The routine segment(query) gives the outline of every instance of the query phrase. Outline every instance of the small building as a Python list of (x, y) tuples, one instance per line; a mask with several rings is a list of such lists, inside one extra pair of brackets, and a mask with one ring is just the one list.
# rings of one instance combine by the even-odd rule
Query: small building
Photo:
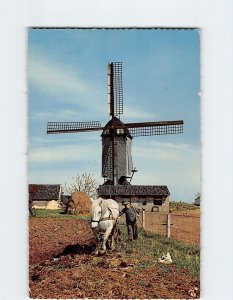
[(133, 206), (146, 211), (151, 211), (169, 213), (169, 197), (170, 193), (167, 186), (163, 185), (108, 185), (104, 184), (99, 186), (98, 190), (98, 194), (101, 198), (106, 199), (111, 198), (117, 201), (121, 206), (123, 201), (129, 201)]
[(200, 202), (201, 198), (200, 200), (201, 196), (199, 194), (197, 198), (195, 198), (194, 203), (194, 205), (199, 206), (200, 206)]
[(35, 209), (36, 208), (42, 208), (40, 209), (46, 208), (47, 204), (51, 201), (56, 201), (59, 203), (61, 202), (62, 188), (61, 184), (29, 184), (28, 188), (29, 190), (29, 202), (31, 202)]

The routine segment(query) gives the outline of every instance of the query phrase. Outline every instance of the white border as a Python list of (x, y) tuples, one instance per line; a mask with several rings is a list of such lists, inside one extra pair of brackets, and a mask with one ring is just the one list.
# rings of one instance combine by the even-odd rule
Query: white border
[(2, 299), (27, 299), (27, 263), (26, 254), (28, 249), (27, 240), (27, 210), (25, 199), (27, 188), (26, 176), (27, 128), (27, 109), (26, 56), (27, 26), (112, 27), (199, 27), (201, 31), (202, 48), (201, 52), (202, 106), (201, 118), (202, 122), (202, 240), (202, 299), (208, 300), (233, 299), (233, 236), (232, 232), (233, 226), (232, 216), (233, 208), (233, 137), (232, 133), (233, 123), (233, 2), (229, 0), (216, 1), (196, 0), (180, 0), (142, 1), (120, 0), (116, 1), (102, 0), (96, 1), (92, 0), (82, 1), (42, 0), (38, 1), (20, 0), (8, 0), (1, 4), (0, 16), (1, 24), (0, 30), (1, 44), (0, 48), (1, 84), (1, 146), (1, 190), (2, 208), (0, 221), (1, 243), (0, 253), (1, 261), (0, 273), (1, 287), (0, 294)]

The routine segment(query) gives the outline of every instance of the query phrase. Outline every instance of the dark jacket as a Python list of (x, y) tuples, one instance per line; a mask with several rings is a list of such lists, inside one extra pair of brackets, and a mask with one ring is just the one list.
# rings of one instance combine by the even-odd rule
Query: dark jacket
[(127, 223), (136, 221), (136, 211), (135, 209), (131, 207), (127, 208), (126, 207), (119, 213), (119, 217), (120, 216), (124, 214), (126, 215), (126, 221)]

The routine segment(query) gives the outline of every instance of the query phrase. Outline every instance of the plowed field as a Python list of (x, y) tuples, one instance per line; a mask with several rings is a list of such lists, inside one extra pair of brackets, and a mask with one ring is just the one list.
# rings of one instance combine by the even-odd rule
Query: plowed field
[[(61, 299), (73, 298), (74, 299), (81, 298), (130, 299), (134, 298), (141, 299), (149, 298), (166, 299), (195, 299), (199, 297), (199, 283), (198, 279), (193, 279), (186, 270), (179, 271), (174, 264), (170, 265), (162, 266), (155, 261), (150, 267), (138, 268), (138, 260), (133, 253), (122, 251), (117, 251), (109, 252), (103, 256), (94, 256), (92, 253), (94, 247), (95, 241), (87, 221), (81, 221), (56, 218), (44, 218), (36, 217), (29, 219), (29, 282), (30, 288), (29, 293), (31, 298), (50, 299), (58, 298)], [(145, 254), (146, 253), (142, 253), (142, 258)]]

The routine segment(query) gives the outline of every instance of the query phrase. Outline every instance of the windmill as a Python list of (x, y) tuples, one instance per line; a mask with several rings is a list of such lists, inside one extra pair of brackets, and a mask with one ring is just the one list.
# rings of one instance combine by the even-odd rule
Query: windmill
[(102, 131), (102, 177), (104, 178), (105, 184), (116, 185), (129, 184), (126, 178), (131, 178), (136, 170), (137, 169), (133, 169), (131, 150), (132, 139), (135, 137), (144, 136), (175, 134), (183, 133), (183, 120), (151, 122), (129, 123), (123, 123), (120, 119), (120, 117), (123, 113), (123, 97), (122, 74), (122, 62), (113, 62), (108, 64), (108, 98), (110, 121), (103, 127), (99, 121), (81, 122), (48, 122), (47, 127), (47, 134), (70, 133), (74, 133), (94, 131)]

